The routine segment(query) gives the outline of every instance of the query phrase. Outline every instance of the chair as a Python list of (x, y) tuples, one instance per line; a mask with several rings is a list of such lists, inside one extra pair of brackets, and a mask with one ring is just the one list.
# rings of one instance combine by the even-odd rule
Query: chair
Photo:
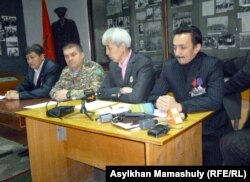
[(234, 121), (234, 130), (238, 130), (239, 128), (239, 121), (241, 117), (241, 93), (235, 93), (237, 94), (233, 94), (224, 96), (223, 100), (223, 104), (227, 114), (228, 114), (229, 118)]

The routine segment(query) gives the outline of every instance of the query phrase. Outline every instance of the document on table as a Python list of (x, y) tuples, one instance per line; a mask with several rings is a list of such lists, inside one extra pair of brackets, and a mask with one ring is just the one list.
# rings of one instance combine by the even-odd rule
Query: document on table
[(0, 95), (0, 100), (5, 99), (5, 95)]
[[(103, 108), (117, 104), (117, 102), (108, 101), (96, 100), (97, 101), (89, 102), (90, 103), (85, 102), (85, 106), (88, 111), (94, 111), (98, 109)], [(75, 109), (79, 109), (80, 111), (81, 107), (81, 104), (80, 104), (76, 106), (75, 105)]]
[(46, 103), (49, 107), (49, 105), (54, 105), (58, 103), (55, 101), (51, 101), (47, 104), (47, 102), (37, 104), (33, 105), (26, 106), (23, 108), (30, 109), (35, 109), (39, 108), (47, 106), (46, 105)]

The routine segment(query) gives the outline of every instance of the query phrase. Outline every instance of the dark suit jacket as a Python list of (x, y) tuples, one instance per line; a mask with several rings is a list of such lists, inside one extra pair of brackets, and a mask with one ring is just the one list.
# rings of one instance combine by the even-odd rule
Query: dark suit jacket
[[(225, 84), (225, 93), (226, 95), (235, 93), (243, 91), (249, 88), (250, 88), (250, 51), (247, 56), (238, 58), (238, 59), (230, 61), (231, 62), (224, 63), (224, 69), (229, 70), (233, 70), (229, 68), (237, 68), (230, 78)], [(230, 74), (229, 76), (231, 76)]]
[[(231, 66), (231, 67), (238, 68), (235, 72), (232, 77), (230, 77), (228, 81), (225, 84), (225, 95), (233, 94), (238, 93), (250, 88), (250, 52), (248, 52), (247, 56), (238, 58), (241, 61), (237, 61), (237, 59), (230, 62)], [(250, 118), (249, 116), (245, 124), (244, 128), (250, 128)], [(224, 64), (224, 68), (228, 68), (229, 62), (228, 64)], [(243, 63), (245, 64), (242, 64)], [(228, 67), (225, 67), (226, 66)]]
[[(127, 67), (125, 75), (125, 79), (123, 81), (122, 76), (121, 69), (118, 64), (111, 61), (109, 67), (109, 71), (100, 89), (100, 98), (105, 99), (111, 99), (126, 102), (132, 103), (136, 103), (145, 102), (153, 86), (154, 82), (154, 77), (153, 64), (150, 58), (138, 53), (132, 53), (129, 61)], [(133, 92), (129, 94), (126, 94), (119, 96), (120, 90), (123, 87), (133, 87)]]
[(28, 72), (24, 79), (16, 88), (16, 89), (19, 93), (19, 98), (22, 99), (30, 99), (41, 98), (45, 98), (49, 97), (49, 93), (52, 88), (56, 82), (59, 78), (61, 72), (61, 68), (55, 63), (47, 59), (46, 58), (44, 63), (37, 82), (37, 85), (34, 85), (33, 80), (35, 71), (29, 67)]
[[(158, 97), (162, 95), (166, 95), (167, 93), (172, 92), (175, 97), (177, 102), (181, 104), (183, 108), (183, 112), (187, 113), (201, 111), (214, 110), (218, 110), (222, 108), (222, 103), (224, 92), (224, 86), (222, 66), (222, 62), (215, 58), (207, 56), (203, 53), (199, 53), (196, 57), (192, 62), (193, 62), (188, 73), (187, 78), (185, 78), (183, 68), (176, 59), (172, 59), (168, 61), (166, 61), (159, 79), (153, 89), (150, 95), (149, 100), (151, 102), (155, 102)], [(212, 117), (203, 122), (203, 133), (207, 134), (213, 132), (217, 129), (228, 123), (227, 117), (225, 113), (217, 115), (217, 112), (215, 112)], [(198, 78), (202, 78), (202, 87), (206, 89), (206, 93), (198, 96), (191, 96), (190, 93), (193, 87), (192, 84), (193, 80)]]

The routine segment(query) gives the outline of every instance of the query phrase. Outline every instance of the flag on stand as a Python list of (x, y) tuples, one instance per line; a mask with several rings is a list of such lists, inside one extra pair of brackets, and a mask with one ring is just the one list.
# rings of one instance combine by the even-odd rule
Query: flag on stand
[(56, 61), (55, 49), (53, 35), (51, 27), (49, 18), (46, 4), (46, 0), (42, 0), (42, 15), (43, 37), (43, 45), (44, 53), (46, 56), (54, 61)]

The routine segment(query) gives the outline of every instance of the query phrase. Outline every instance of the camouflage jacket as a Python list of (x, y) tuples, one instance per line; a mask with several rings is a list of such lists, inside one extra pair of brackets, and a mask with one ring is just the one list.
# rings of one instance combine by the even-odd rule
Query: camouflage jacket
[(84, 93), (82, 92), (86, 89), (91, 88), (97, 91), (98, 89), (101, 85), (105, 77), (105, 74), (103, 68), (97, 63), (92, 61), (86, 60), (85, 59), (81, 69), (77, 74), (77, 75), (73, 76), (73, 71), (67, 66), (64, 68), (61, 74), (59, 79), (50, 92), (50, 96), (53, 100), (53, 96), (56, 91), (64, 89), (69, 90), (71, 90), (71, 98), (73, 97), (80, 98), (82, 97)]

